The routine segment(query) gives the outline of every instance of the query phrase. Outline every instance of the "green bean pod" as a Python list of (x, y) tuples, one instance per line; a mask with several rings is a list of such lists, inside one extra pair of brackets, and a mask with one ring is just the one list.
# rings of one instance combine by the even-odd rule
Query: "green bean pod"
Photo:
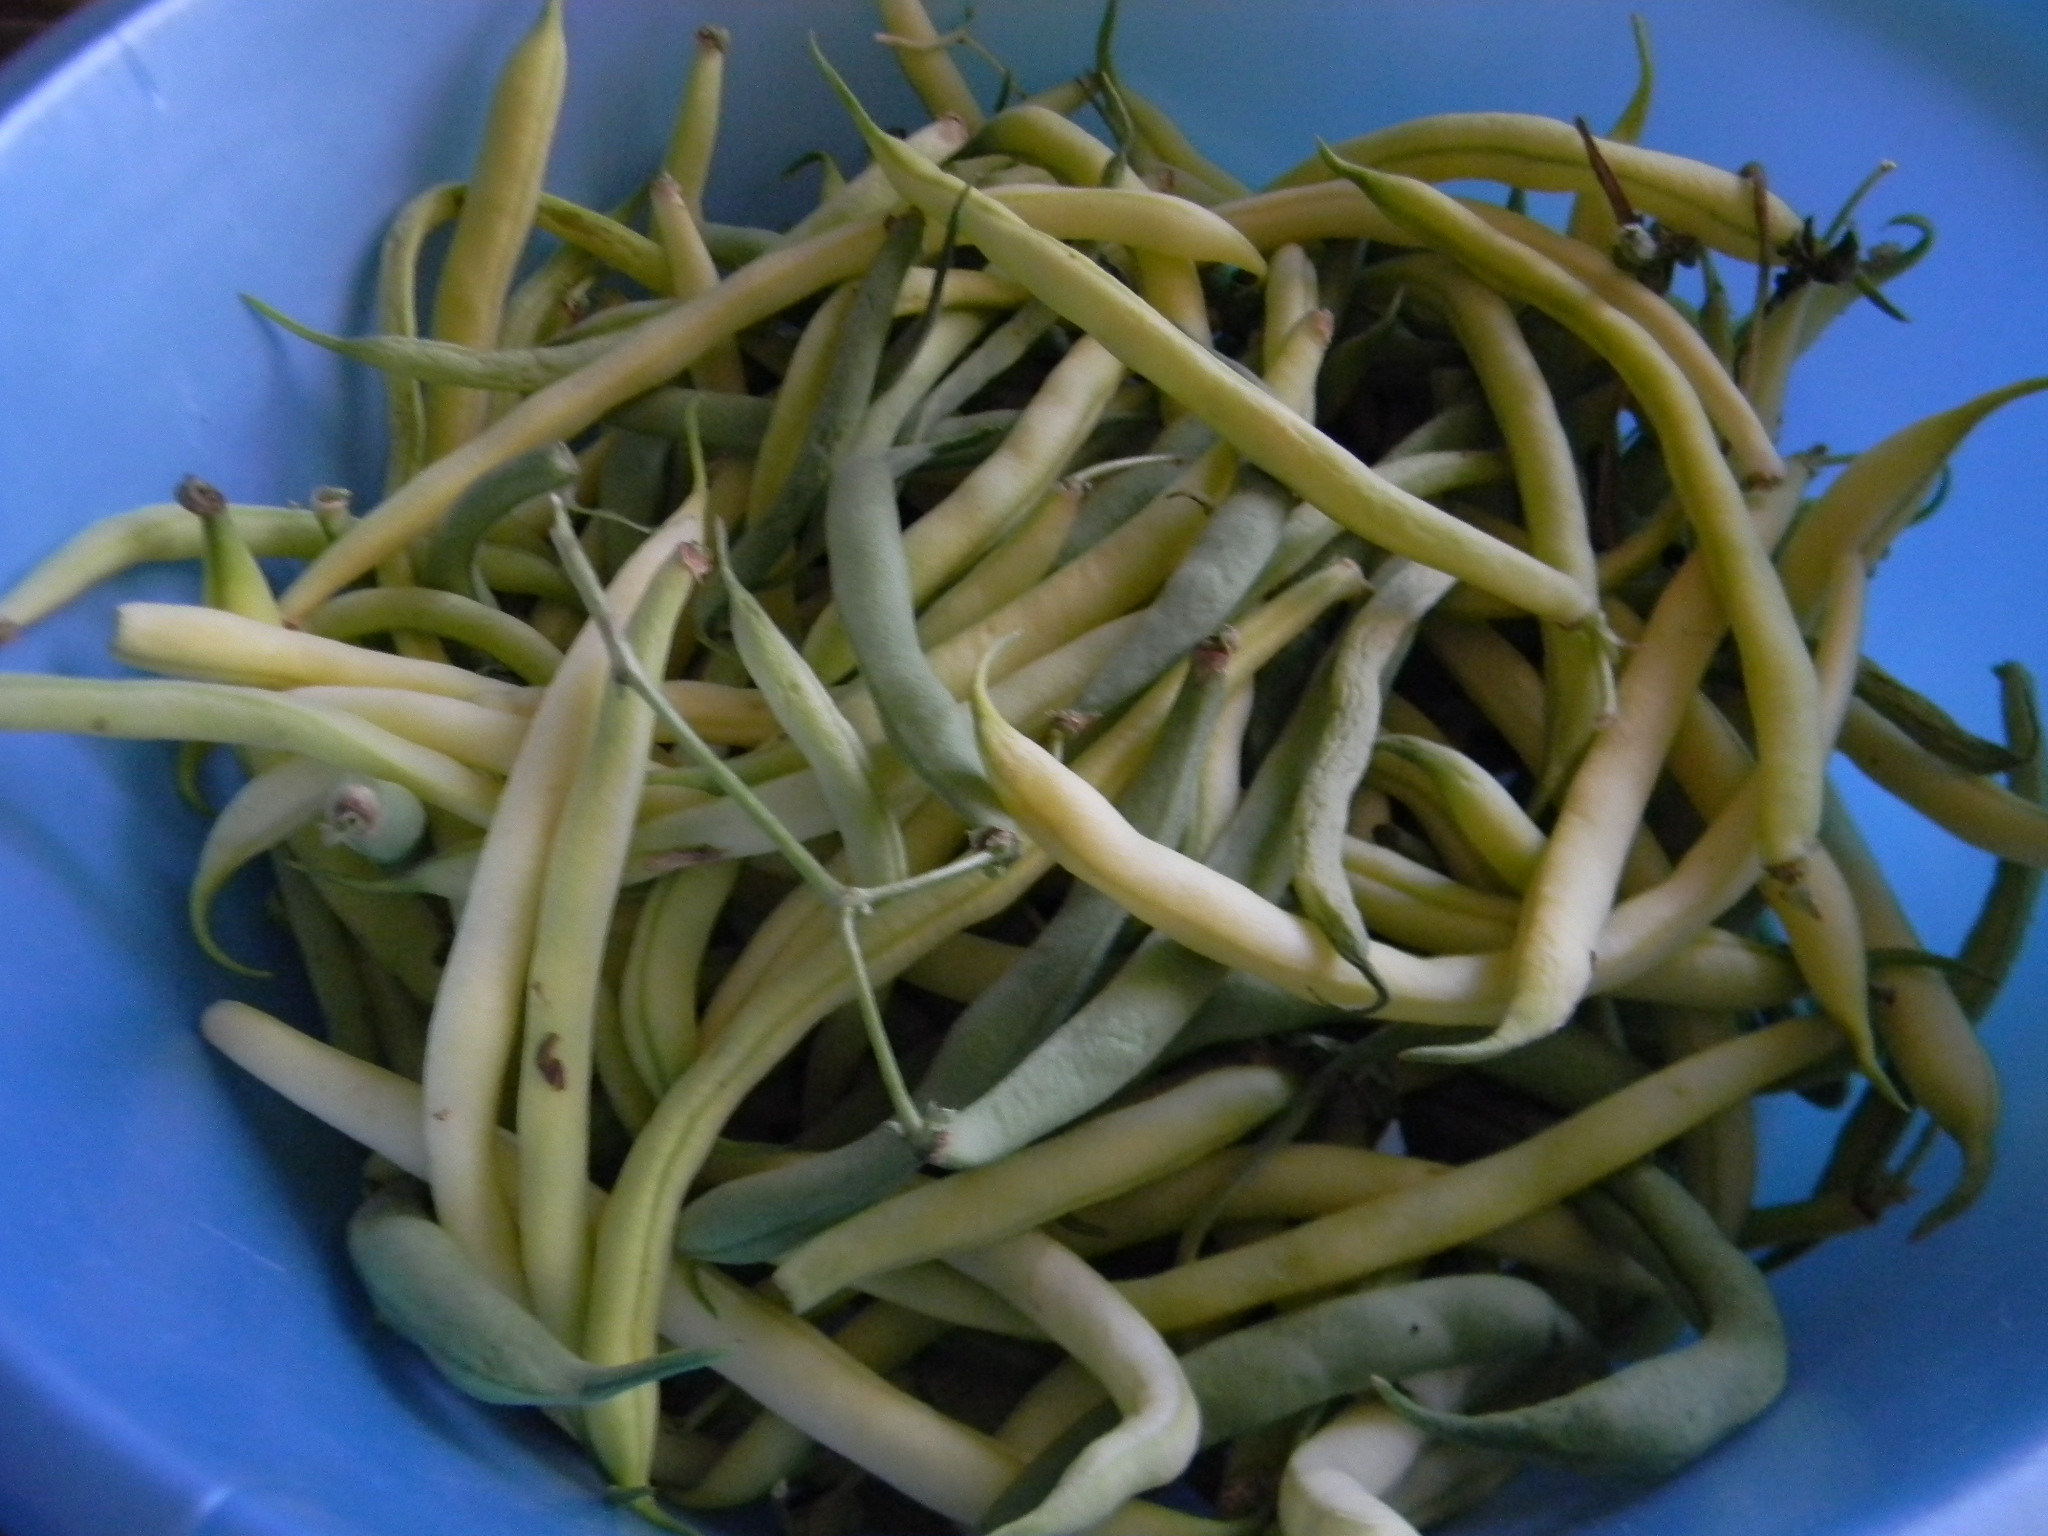
[(1493, 1447), (1610, 1475), (1657, 1479), (1678, 1470), (1767, 1409), (1783, 1391), (1788, 1367), (1783, 1326), (1767, 1285), (1751, 1263), (1675, 1180), (1646, 1164), (1614, 1176), (1608, 1184), (1672, 1266), (1691, 1305), (1704, 1315), (1699, 1339), (1688, 1347), (1628, 1366), (1591, 1386), (1527, 1407), (1471, 1417), (1426, 1409), (1383, 1379), (1374, 1383), (1382, 1399), (1414, 1424), (1460, 1443)]
[(769, 576), (826, 494), (833, 472), (869, 407), (898, 288), (916, 255), (921, 237), (921, 220), (914, 217), (896, 223), (887, 237), (882, 254), (861, 279), (839, 334), (816, 406), (808, 416), (805, 435), (785, 479), (771, 503), (750, 514), (732, 553), (731, 569), (736, 579), (751, 587)]
[(1078, 714), (1094, 716), (1117, 707), (1203, 638), (1222, 628), (1250, 595), (1278, 544), (1291, 499), (1280, 485), (1256, 469), (1239, 472), (1236, 489), (1214, 510), (1196, 542), (1170, 575), (1123, 646), (1085, 688), (1073, 706)]
[(736, 643), (741, 657), (777, 719), (810, 764), (842, 839), (849, 872), (856, 885), (880, 886), (906, 878), (908, 871), (900, 831), (877, 787), (875, 768), (867, 747), (820, 680), (742, 582), (729, 561), (729, 553), (719, 529), (717, 549)]
[[(1229, 1332), (1186, 1352), (1180, 1362), (1201, 1409), (1201, 1445), (1217, 1446), (1308, 1409), (1368, 1390), (1376, 1378), (1403, 1378), (1466, 1363), (1527, 1360), (1587, 1346), (1583, 1330), (1549, 1294), (1527, 1281), (1496, 1275), (1458, 1275), (1357, 1291)], [(1028, 1466), (991, 1512), (992, 1519), (1035, 1500), (1042, 1488), (1113, 1418), (1105, 1404), (1074, 1423)]]
[(483, 584), (476, 561), (479, 546), (495, 525), (519, 506), (573, 484), (580, 472), (576, 459), (566, 444), (559, 442), (520, 457), (480, 477), (427, 538), (416, 560), (421, 581), (426, 585), (481, 601), (487, 600), (489, 588)]
[(624, 1366), (596, 1367), (560, 1344), (544, 1326), (472, 1267), (415, 1196), (392, 1185), (369, 1197), (350, 1220), (348, 1253), (383, 1322), (421, 1349), (449, 1381), (473, 1397), (495, 1405), (585, 1407), (637, 1386), (701, 1368), (716, 1357), (709, 1351), (676, 1350)]
[(971, 826), (1007, 826), (1007, 819), (985, 779), (966, 713), (935, 674), (917, 639), (912, 587), (893, 483), (883, 458), (865, 453), (848, 456), (832, 472), (826, 507), (826, 545), (834, 582), (841, 591), (860, 592), (862, 600), (840, 610), (848, 638), (892, 746), (906, 763)]
[(337, 595), (310, 614), (303, 627), (305, 632), (335, 641), (356, 641), (365, 636), (409, 631), (434, 635), (466, 645), (503, 666), (528, 684), (544, 685), (559, 667), (563, 653), (528, 624), (499, 609), (453, 591), (414, 587), (390, 587), (357, 590)]

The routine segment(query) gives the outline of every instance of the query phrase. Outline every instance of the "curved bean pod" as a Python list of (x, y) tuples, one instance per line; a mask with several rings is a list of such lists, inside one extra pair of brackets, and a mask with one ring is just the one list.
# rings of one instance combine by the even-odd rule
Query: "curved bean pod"
[[(177, 503), (142, 507), (93, 522), (40, 562), (0, 597), (0, 645), (94, 586), (138, 564), (199, 559), (204, 537), (199, 521)], [(327, 545), (328, 537), (311, 511), (294, 508), (231, 504), (226, 510), (246, 546), (257, 556), (311, 559)]]
[(1769, 1408), (1785, 1387), (1787, 1364), (1783, 1325), (1765, 1280), (1678, 1182), (1647, 1164), (1614, 1176), (1609, 1185), (1673, 1267), (1691, 1302), (1704, 1316), (1699, 1339), (1685, 1348), (1630, 1365), (1600, 1381), (1529, 1407), (1469, 1417), (1425, 1408), (1381, 1379), (1374, 1384), (1382, 1399), (1417, 1426), (1460, 1443), (1503, 1449), (1589, 1470), (1640, 1478), (1666, 1477)]
[(1043, 1233), (1023, 1232), (988, 1246), (951, 1255), (949, 1263), (1022, 1310), (1105, 1387), (1123, 1417), (1083, 1448), (1031, 1510), (996, 1524), (990, 1536), (1054, 1536), (1095, 1527), (1136, 1494), (1171, 1481), (1183, 1472), (1198, 1446), (1200, 1415), (1192, 1386), (1168, 1345), (1101, 1276), (1082, 1260)]
[[(1572, 125), (1560, 120), (1515, 113), (1453, 113), (1419, 118), (1332, 146), (1346, 161), (1425, 181), (1493, 180), (1532, 191), (1558, 191), (1602, 195), (1582, 139)], [(1759, 231), (1755, 190), (1746, 178), (1700, 162), (1603, 138), (1597, 146), (1634, 205), (1643, 212), (1740, 260), (1754, 259), (1761, 235), (1773, 249), (1799, 234), (1799, 215), (1774, 195), (1765, 200), (1767, 227)], [(1275, 180), (1271, 188), (1281, 189), (1329, 179), (1328, 162), (1312, 157)]]

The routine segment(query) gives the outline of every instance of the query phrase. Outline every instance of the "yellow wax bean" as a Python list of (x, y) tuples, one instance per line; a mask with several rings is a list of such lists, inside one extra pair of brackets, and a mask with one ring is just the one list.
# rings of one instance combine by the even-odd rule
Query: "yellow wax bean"
[[(98, 520), (76, 534), (0, 597), (0, 644), (95, 585), (138, 564), (199, 559), (204, 541), (200, 521), (180, 504), (150, 505)], [(329, 539), (312, 513), (295, 507), (231, 506), (227, 513), (242, 541), (258, 556), (310, 559), (324, 548)]]
[[(539, 704), (481, 848), (470, 894), (456, 929), (430, 1023), (423, 1082), (436, 1215), (472, 1259), (515, 1297), (523, 1291), (511, 1207), (493, 1160), (492, 1142), (503, 1081), (514, 1049), (548, 849), (581, 754), (610, 679), (609, 659), (596, 626), (586, 626), (574, 641)], [(693, 514), (665, 526), (634, 551), (614, 579), (607, 595), (619, 610), (631, 611), (658, 570), (699, 527)]]
[(523, 715), (466, 701), (399, 688), (340, 685), (309, 685), (289, 690), (286, 696), (316, 705), (343, 710), (406, 739), (502, 777), (509, 772), (528, 725)]
[(596, 362), (524, 399), (489, 427), (433, 463), (371, 511), (309, 565), (279, 600), (287, 621), (299, 620), (325, 599), (431, 529), (477, 477), (531, 450), (579, 433), (610, 410), (674, 377), (718, 342), (854, 275), (875, 258), (882, 237), (877, 222), (851, 224), (765, 255), (729, 276), (713, 291), (644, 322)]
[[(1728, 440), (1731, 461), (1742, 479), (1771, 479), (1783, 468), (1771, 435), (1720, 359), (1685, 317), (1660, 295), (1615, 266), (1609, 255), (1508, 209), (1470, 199), (1459, 200), (1470, 214), (1562, 267), (1653, 336), (1693, 386), (1715, 427)], [(1262, 249), (1308, 239), (1363, 238), (1395, 245), (1417, 244), (1416, 237), (1345, 182), (1325, 182), (1255, 195), (1217, 209)]]
[(1581, 592), (1558, 573), (1390, 485), (1337, 444), (1172, 325), (1080, 253), (1036, 232), (1016, 216), (875, 127), (840, 87), (869, 144), (902, 195), (932, 218), (947, 218), (958, 204), (962, 238), (979, 245), (994, 264), (1213, 427), (1247, 458), (1362, 537), (1454, 574), (1557, 623), (1597, 622)]
[(2048, 869), (2048, 813), (1988, 777), (1965, 773), (1922, 747), (1860, 699), (1849, 706), (1840, 741), (1841, 751), (1876, 783), (1961, 840), (2010, 861)]
[[(1333, 145), (1337, 154), (1352, 162), (1423, 181), (1493, 180), (1530, 190), (1601, 194), (1582, 139), (1570, 122), (1518, 113), (1454, 113), (1416, 119)], [(1636, 208), (1736, 258), (1753, 260), (1759, 247), (1755, 188), (1747, 178), (1697, 161), (1603, 138), (1597, 145)], [(1800, 217), (1777, 196), (1765, 197), (1766, 239), (1773, 250), (1800, 233)], [(1330, 179), (1331, 171), (1320, 159), (1312, 156), (1271, 184), (1283, 188)]]
[(1061, 240), (1109, 242), (1178, 257), (1188, 261), (1231, 265), (1260, 276), (1267, 270), (1265, 256), (1229, 222), (1194, 202), (1139, 187), (1092, 188), (1036, 185), (1008, 185), (992, 188), (987, 195), (1042, 233)]
[(1817, 685), (1792, 608), (1699, 401), (1676, 366), (1642, 329), (1559, 266), (1492, 230), (1452, 199), (1419, 181), (1351, 167), (1345, 171), (1389, 214), (1506, 292), (1535, 306), (1578, 336), (1611, 363), (1651, 423), (1737, 644), (1764, 771), (1770, 782), (1761, 831), (1765, 864), (1793, 874), (1818, 825), (1825, 747), (1814, 734)]
[(952, 59), (945, 40), (937, 33), (921, 0), (878, 0), (877, 11), (886, 31), (885, 38), (894, 45), (897, 62), (928, 111), (936, 117), (955, 116), (970, 129), (979, 127), (985, 118), (980, 105)]
[[(533, 220), (567, 80), (567, 52), (560, 0), (547, 0), (540, 20), (509, 59), (499, 79), (479, 156), (466, 188), (436, 289), (431, 332), (437, 339), (481, 347), (496, 345), (503, 307)], [(426, 402), (426, 458), (438, 457), (473, 434), (483, 415), (487, 398), (478, 392), (429, 387)]]
[(495, 779), (342, 710), (258, 690), (201, 682), (79, 679), (11, 673), (0, 677), (0, 730), (65, 732), (119, 739), (216, 742), (265, 752), (299, 754), (340, 768), (400, 783), (426, 801), (478, 826), (489, 824), (499, 798)]
[(1257, 1305), (1336, 1285), (1443, 1251), (1567, 1197), (1647, 1155), (1712, 1115), (1826, 1059), (1840, 1045), (1837, 1031), (1825, 1021), (1800, 1019), (1780, 1023), (1681, 1059), (1502, 1152), (1464, 1164), (1438, 1177), (1240, 1248), (1121, 1285), (1126, 1295), (1158, 1327), (1168, 1333), (1233, 1316)]
[(327, 684), (403, 689), (483, 704), (513, 705), (525, 690), (448, 664), (396, 656), (194, 605), (137, 603), (119, 605), (112, 651), (118, 659), (131, 666), (193, 680), (278, 689)]
[[(708, 1268), (676, 1268), (663, 1273), (658, 1317), (661, 1333), (676, 1344), (715, 1352), (718, 1369), (735, 1385), (825, 1445), (950, 1518), (974, 1521), (1023, 1467), (1018, 1457), (876, 1376), (815, 1329)], [(428, 1171), (420, 1088), (396, 1074), (344, 1054), (247, 1005), (223, 1001), (206, 1010), (201, 1029), (209, 1042), (281, 1094), (417, 1177)], [(1236, 1529), (1134, 1501), (1097, 1528), (1107, 1536), (1225, 1536)], [(498, 1137), (499, 1156), (511, 1152), (511, 1137)]]
[(1222, 1068), (1126, 1108), (1107, 1113), (996, 1162), (919, 1186), (862, 1212), (801, 1245), (776, 1266), (776, 1284), (798, 1312), (807, 1311), (832, 1294), (872, 1274), (1000, 1240), (1169, 1172), (1234, 1141), (1283, 1107), (1292, 1088), (1287, 1078), (1267, 1067)]

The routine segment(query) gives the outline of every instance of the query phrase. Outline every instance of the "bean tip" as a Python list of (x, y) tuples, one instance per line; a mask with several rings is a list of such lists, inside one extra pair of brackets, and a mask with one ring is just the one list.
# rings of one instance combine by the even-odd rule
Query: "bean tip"
[(174, 499), (179, 506), (199, 517), (211, 518), (227, 512), (228, 502), (224, 494), (209, 482), (195, 475), (187, 474), (178, 483), (174, 490)]

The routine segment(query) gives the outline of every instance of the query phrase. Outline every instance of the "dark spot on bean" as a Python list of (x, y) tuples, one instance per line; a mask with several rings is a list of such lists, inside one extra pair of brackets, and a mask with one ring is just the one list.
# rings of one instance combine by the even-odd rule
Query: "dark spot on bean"
[(535, 1051), (535, 1064), (541, 1075), (551, 1089), (562, 1092), (567, 1086), (566, 1070), (558, 1055), (561, 1039), (558, 1033), (551, 1032), (542, 1038)]

